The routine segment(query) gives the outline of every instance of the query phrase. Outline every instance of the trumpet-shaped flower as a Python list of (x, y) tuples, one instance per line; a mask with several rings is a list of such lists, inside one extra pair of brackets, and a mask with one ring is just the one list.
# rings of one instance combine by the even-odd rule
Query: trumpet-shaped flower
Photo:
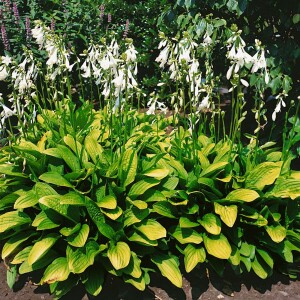
[(2, 66), (2, 69), (0, 66), (0, 81), (2, 81), (6, 79), (8, 75), (8, 73), (5, 66)]

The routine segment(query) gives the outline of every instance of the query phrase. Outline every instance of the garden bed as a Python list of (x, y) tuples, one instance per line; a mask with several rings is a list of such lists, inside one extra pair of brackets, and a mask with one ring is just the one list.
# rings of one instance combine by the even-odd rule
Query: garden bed
[[(268, 279), (264, 280), (259, 279), (255, 276), (249, 274), (240, 278), (235, 277), (228, 271), (224, 279), (221, 279), (211, 271), (209, 278), (203, 268), (200, 268), (185, 276), (183, 282), (183, 288), (179, 289), (175, 287), (169, 282), (158, 274), (152, 275), (151, 285), (143, 292), (137, 290), (130, 285), (115, 277), (109, 277), (106, 281), (102, 293), (97, 297), (89, 298), (85, 293), (84, 289), (79, 286), (61, 300), (73, 299), (80, 300), (96, 299), (125, 300), (154, 300), (158, 299), (163, 300), (175, 299), (180, 300), (203, 299), (207, 300), (212, 299), (263, 299), (267, 300), (296, 299), (300, 299), (300, 281), (292, 281), (286, 276), (276, 273)], [(9, 289), (6, 282), (6, 272), (3, 262), (0, 263), (0, 299), (11, 300), (15, 299), (30, 300), (49, 300), (54, 298), (49, 293), (48, 286), (39, 286), (33, 285), (28, 276), (22, 275), (17, 281), (13, 290)]]

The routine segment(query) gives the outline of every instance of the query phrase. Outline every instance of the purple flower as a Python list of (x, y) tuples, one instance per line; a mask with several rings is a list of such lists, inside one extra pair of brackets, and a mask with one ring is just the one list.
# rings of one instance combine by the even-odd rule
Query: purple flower
[(53, 17), (51, 20), (51, 22), (50, 27), (51, 31), (55, 31), (55, 21)]
[(7, 12), (9, 12), (11, 8), (11, 5), (10, 0), (5, 0), (5, 7)]
[(16, 2), (13, 2), (13, 10), (15, 21), (16, 24), (19, 25), (20, 19), (20, 17), (18, 9)]
[(107, 22), (110, 23), (111, 23), (112, 19), (112, 17), (110, 13), (108, 13), (107, 18)]
[(129, 23), (130, 25), (129, 19), (126, 20), (125, 29), (123, 35), (124, 40), (126, 37), (127, 37), (129, 29)]
[(102, 23), (104, 16), (105, 5), (104, 7), (103, 3), (100, 7), (100, 23)]
[(2, 23), (1, 28), (2, 41), (4, 45), (4, 49), (8, 51), (9, 49), (10, 51), (10, 47), (9, 42), (7, 36), (6, 29), (4, 23)]
[(30, 26), (30, 18), (27, 16), (25, 20), (26, 34), (26, 40), (32, 39), (31, 38), (32, 34)]

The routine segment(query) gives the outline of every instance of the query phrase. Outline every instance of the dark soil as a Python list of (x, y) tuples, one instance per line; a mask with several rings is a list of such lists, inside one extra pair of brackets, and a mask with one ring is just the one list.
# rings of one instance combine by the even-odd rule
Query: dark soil
[[(140, 292), (130, 285), (123, 282), (118, 278), (108, 277), (101, 293), (99, 297), (91, 297), (85, 294), (84, 289), (80, 286), (76, 287), (73, 291), (62, 298), (62, 300), (148, 300), (167, 300), (171, 299), (178, 300), (196, 300), (201, 299), (205, 300), (220, 299), (233, 299), (248, 300), (255, 299), (278, 300), (285, 299), (289, 300), (300, 299), (300, 280), (292, 281), (286, 276), (276, 273), (270, 278), (262, 280), (252, 274), (248, 274), (241, 277), (232, 276), (234, 275), (228, 271), (223, 279), (219, 278), (214, 272), (208, 272), (203, 268), (198, 268), (197, 270), (185, 275), (182, 289), (175, 288), (168, 280), (157, 274), (152, 275), (150, 285), (144, 292)], [(54, 299), (50, 296), (48, 286), (37, 286), (33, 284), (34, 278), (22, 275), (15, 284), (13, 290), (9, 289), (6, 283), (6, 270), (2, 261), (0, 267), (0, 300), (47, 300)]]

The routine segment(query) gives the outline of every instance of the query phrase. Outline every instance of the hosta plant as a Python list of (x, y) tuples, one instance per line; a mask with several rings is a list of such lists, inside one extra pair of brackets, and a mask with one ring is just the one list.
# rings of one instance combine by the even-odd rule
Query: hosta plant
[[(202, 263), (209, 265), (221, 275), (226, 265), (230, 265), (237, 274), (253, 271), (261, 278), (269, 277), (275, 268), (293, 277), (296, 271), (290, 267), (300, 251), (300, 215), (299, 211), (300, 183), (300, 173), (289, 169), (290, 159), (282, 160), (282, 154), (273, 142), (259, 147), (251, 143), (244, 147), (234, 144), (228, 139), (216, 142), (211, 138), (176, 125), (176, 119), (172, 117), (166, 118), (160, 115), (149, 115), (133, 110), (111, 114), (106, 108), (97, 112), (86, 102), (78, 109), (66, 100), (57, 111), (43, 110), (37, 117), (34, 133), (19, 139), (1, 150), (0, 177), (0, 236), (4, 244), (1, 255), (8, 269), (8, 280), (12, 287), (16, 270), (21, 274), (42, 270), (39, 284), (49, 284), (51, 292), (59, 299), (81, 281), (88, 293), (95, 296), (100, 293), (108, 272), (143, 291), (151, 280), (150, 273), (157, 270), (177, 287), (182, 287), (182, 272), (190, 272)], [(170, 125), (176, 128), (169, 133)]]

